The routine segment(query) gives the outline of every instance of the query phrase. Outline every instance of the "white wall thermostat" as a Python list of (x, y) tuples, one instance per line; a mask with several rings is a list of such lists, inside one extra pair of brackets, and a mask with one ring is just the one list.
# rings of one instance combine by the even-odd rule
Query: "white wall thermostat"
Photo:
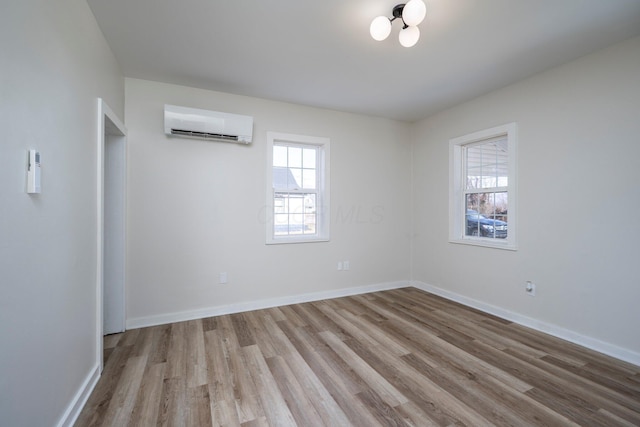
[(28, 162), (27, 181), (27, 193), (33, 194), (41, 193), (41, 172), (40, 153), (35, 150), (29, 150)]

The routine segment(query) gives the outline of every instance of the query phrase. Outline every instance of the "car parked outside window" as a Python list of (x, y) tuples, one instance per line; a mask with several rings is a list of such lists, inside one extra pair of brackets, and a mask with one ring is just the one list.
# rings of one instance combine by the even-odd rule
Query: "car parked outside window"
[(500, 238), (502, 239), (507, 237), (507, 222), (501, 220), (488, 218), (476, 211), (477, 210), (467, 209), (466, 214), (466, 236), (474, 236), (494, 238)]

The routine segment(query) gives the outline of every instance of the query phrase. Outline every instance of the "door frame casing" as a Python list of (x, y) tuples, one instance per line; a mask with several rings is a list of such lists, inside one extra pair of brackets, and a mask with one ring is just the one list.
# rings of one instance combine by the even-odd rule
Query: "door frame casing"
[[(126, 232), (126, 167), (127, 163), (126, 148), (126, 140), (127, 130), (123, 123), (103, 99), (98, 97), (97, 102), (98, 121), (97, 132), (97, 215), (96, 298), (96, 359), (101, 373), (103, 366), (104, 305), (105, 248), (105, 174), (117, 175), (109, 177), (110, 181), (109, 185), (117, 185), (122, 193), (121, 215), (121, 227), (116, 238), (121, 239), (121, 253), (117, 254), (120, 270), (119, 284), (122, 288), (122, 331), (126, 324), (125, 286)], [(122, 163), (117, 170), (107, 170), (106, 157), (106, 144), (116, 144), (116, 153), (121, 157)]]

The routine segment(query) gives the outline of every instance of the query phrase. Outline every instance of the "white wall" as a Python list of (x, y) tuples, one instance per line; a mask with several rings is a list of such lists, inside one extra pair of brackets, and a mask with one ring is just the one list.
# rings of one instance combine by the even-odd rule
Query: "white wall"
[[(640, 38), (636, 38), (436, 115), (413, 126), (386, 120), (140, 80), (126, 80), (126, 118), (129, 129), (128, 318), (139, 321), (158, 319), (164, 315), (319, 292), (337, 292), (348, 287), (407, 281), (412, 271), (414, 280), (639, 353), (638, 331), (640, 290), (636, 268), (639, 257), (637, 224), (640, 145)], [(59, 422), (95, 366), (96, 196), (96, 97), (103, 97), (120, 117), (124, 111), (123, 78), (84, 0), (16, 0), (4, 5), (0, 16), (1, 86), (0, 109), (0, 322), (0, 417), (3, 425), (53, 425)], [(448, 139), (509, 121), (519, 122), (519, 251), (512, 252), (447, 244)], [(331, 137), (332, 148), (332, 235), (330, 243), (265, 246), (263, 220), (266, 130)], [(162, 105), (168, 103), (254, 115), (255, 139), (251, 146), (184, 140), (167, 140), (162, 131)], [(43, 194), (26, 195), (26, 153), (29, 148), (41, 150), (43, 165)], [(538, 284), (538, 296), (530, 299), (522, 290), (525, 279)], [(350, 259), (350, 272), (336, 272), (336, 261)], [(229, 285), (216, 285), (220, 271), (229, 273)], [(409, 240), (412, 215), (415, 233), (411, 258)], [(413, 159), (413, 193), (409, 193), (411, 155)]]
[[(58, 422), (96, 365), (96, 163), (97, 97), (102, 97), (122, 117), (124, 110), (124, 82), (116, 62), (84, 0), (12, 0), (3, 2), (0, 17), (0, 127), (2, 131), (0, 150), (0, 424), (10, 426), (52, 426)], [(42, 157), (42, 194), (26, 195), (26, 169), (27, 149), (39, 149)]]
[[(419, 122), (413, 130), (414, 212), (413, 279), (445, 291), (611, 345), (640, 361), (640, 277), (637, 269), (640, 256), (638, 219), (640, 212), (640, 142), (640, 38), (635, 38), (481, 97)], [(448, 142), (450, 138), (513, 121), (519, 124), (518, 195), (518, 252), (448, 244)], [(524, 293), (525, 280), (533, 280), (537, 285), (537, 297), (531, 298)]]
[[(129, 326), (161, 322), (221, 307), (236, 308), (248, 303), (312, 293), (338, 291), (345, 288), (398, 282), (409, 283), (410, 182), (410, 148), (406, 124), (389, 120), (318, 109), (260, 99), (126, 78), (126, 118), (129, 145), (128, 200), (128, 301), (127, 316)], [(266, 131), (329, 137), (331, 141), (331, 242), (281, 245), (265, 245), (265, 225)], [(163, 107), (165, 103), (254, 116), (254, 141), (250, 146), (166, 137), (163, 128)], [(338, 260), (350, 260), (351, 271), (337, 272)], [(218, 285), (219, 272), (228, 272), (229, 284)]]

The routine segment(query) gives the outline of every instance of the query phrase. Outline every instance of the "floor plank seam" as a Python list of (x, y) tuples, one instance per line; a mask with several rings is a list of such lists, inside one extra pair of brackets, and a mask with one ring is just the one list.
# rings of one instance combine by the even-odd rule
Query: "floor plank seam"
[(479, 425), (547, 426), (552, 425), (640, 425), (640, 368), (414, 288), (406, 288), (285, 306), (131, 330), (104, 337), (104, 372), (75, 423), (77, 427), (110, 425), (273, 426)]

